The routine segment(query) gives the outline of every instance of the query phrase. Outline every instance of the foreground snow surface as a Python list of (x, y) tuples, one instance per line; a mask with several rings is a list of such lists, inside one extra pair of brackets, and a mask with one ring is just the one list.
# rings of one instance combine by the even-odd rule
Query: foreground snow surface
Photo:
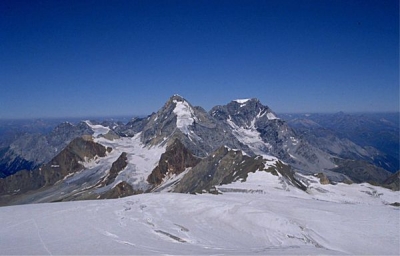
[[(258, 174), (249, 177), (248, 183), (238, 182), (221, 187), (225, 192), (220, 195), (203, 194), (197, 195), (166, 193), (143, 194), (114, 200), (84, 201), (13, 206), (0, 208), (0, 254), (38, 254), (45, 255), (68, 254), (102, 255), (107, 254), (121, 255), (188, 254), (270, 255), (283, 254), (372, 254), (376, 255), (399, 254), (399, 208), (386, 204), (398, 198), (399, 194), (379, 187), (376, 194), (364, 192), (372, 190), (366, 184), (362, 185), (342, 187), (324, 186), (324, 192), (317, 186), (308, 194), (301, 191), (282, 187), (278, 177), (267, 174)], [(261, 178), (268, 178), (256, 191), (254, 185)]]

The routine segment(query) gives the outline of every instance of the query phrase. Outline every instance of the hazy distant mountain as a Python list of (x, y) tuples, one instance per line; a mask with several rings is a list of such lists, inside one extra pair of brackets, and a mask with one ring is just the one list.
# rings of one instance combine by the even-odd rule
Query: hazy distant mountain
[(334, 114), (286, 114), (281, 117), (288, 121), (288, 124), (312, 144), (317, 145), (323, 150), (340, 157), (360, 159), (364, 160), (392, 172), (396, 172), (400, 169), (399, 165), (400, 161), (399, 154), (399, 113), (386, 113), (346, 114), (342, 112)]
[(23, 169), (32, 170), (40, 165), (49, 161), (64, 148), (68, 145), (68, 143), (74, 139), (83, 135), (91, 135), (93, 132), (86, 124), (82, 122), (77, 125), (74, 125), (68, 122), (64, 122), (55, 127), (50, 133), (26, 133), (15, 136), (14, 140), (0, 150), (0, 177), (5, 177), (18, 171)]

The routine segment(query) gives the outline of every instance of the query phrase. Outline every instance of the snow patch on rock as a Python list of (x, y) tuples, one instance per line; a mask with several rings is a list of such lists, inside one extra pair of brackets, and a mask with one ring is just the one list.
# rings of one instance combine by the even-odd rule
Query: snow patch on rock
[(196, 119), (194, 115), (194, 111), (186, 101), (179, 101), (175, 100), (173, 101), (176, 105), (175, 109), (173, 111), (177, 116), (177, 122), (176, 124), (178, 129), (179, 129), (185, 134), (189, 134), (189, 130), (188, 127), (193, 124)]

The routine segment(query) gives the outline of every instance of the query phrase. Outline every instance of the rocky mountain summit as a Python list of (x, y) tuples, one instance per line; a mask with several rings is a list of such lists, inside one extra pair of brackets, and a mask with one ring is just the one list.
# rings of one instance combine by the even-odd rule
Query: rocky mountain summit
[[(369, 182), (398, 190), (398, 182), (388, 172), (369, 163), (340, 157), (301, 136), (285, 121), (281, 119), (269, 108), (256, 99), (235, 100), (225, 105), (217, 106), (206, 112), (203, 108), (193, 106), (185, 99), (178, 95), (173, 95), (160, 110), (146, 117), (133, 119), (127, 123), (83, 121), (75, 125), (66, 122), (58, 126), (49, 134), (33, 138), (24, 144), (19, 140), (15, 142), (3, 152), (3, 163), (16, 163), (17, 159), (33, 163), (30, 170), (18, 171), (0, 180), (0, 205), (13, 204), (107, 198), (115, 198), (139, 193), (158, 192), (202, 193), (221, 193), (220, 186), (240, 181), (245, 183), (249, 173), (264, 172), (277, 176), (285, 187), (292, 187), (308, 192), (309, 180), (314, 180), (314, 176), (307, 178), (303, 175), (318, 175), (322, 184), (334, 184), (338, 182)], [(6, 152), (14, 152), (16, 156), (12, 162), (8, 157), (11, 153)], [(41, 158), (34, 158), (42, 153)], [(26, 152), (19, 151), (26, 148)]]
[(334, 164), (330, 156), (297, 136), (294, 130), (288, 126), (286, 122), (280, 119), (268, 107), (263, 105), (256, 99), (249, 99), (245, 100), (239, 100), (233, 101), (224, 106), (218, 106), (211, 109), (210, 113), (213, 117), (227, 125), (236, 138), (244, 144), (249, 146), (255, 154), (267, 154), (275, 156), (301, 170), (314, 172), (320, 170), (333, 168)]

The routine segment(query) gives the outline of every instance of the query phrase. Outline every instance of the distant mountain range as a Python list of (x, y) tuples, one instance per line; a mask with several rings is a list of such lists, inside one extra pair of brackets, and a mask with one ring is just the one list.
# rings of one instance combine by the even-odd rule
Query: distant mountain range
[(400, 159), (399, 146), (399, 113), (377, 113), (347, 114), (341, 112), (333, 114), (282, 114), (281, 117), (287, 121), (289, 125), (299, 133), (299, 135), (305, 138), (311, 143), (330, 153), (344, 158), (365, 160), (372, 164), (385, 169), (391, 172), (395, 172), (399, 170)]
[(208, 112), (200, 107), (193, 106), (181, 96), (173, 95), (160, 110), (146, 117), (134, 118), (128, 122), (110, 120), (101, 122), (95, 121), (82, 121), (75, 124), (63, 122), (50, 131), (46, 128), (20, 133), (1, 132), (0, 167), (0, 205), (107, 198), (113, 198), (148, 192), (219, 193), (217, 187), (240, 180), (245, 181), (250, 173), (264, 171), (280, 177), (288, 185), (307, 192), (308, 184), (303, 175), (319, 175), (321, 182), (335, 184), (339, 182), (367, 182), (399, 190), (398, 169), (399, 126), (394, 116), (336, 114), (300, 115), (278, 115), (256, 99), (235, 100), (223, 106), (216, 106)]

